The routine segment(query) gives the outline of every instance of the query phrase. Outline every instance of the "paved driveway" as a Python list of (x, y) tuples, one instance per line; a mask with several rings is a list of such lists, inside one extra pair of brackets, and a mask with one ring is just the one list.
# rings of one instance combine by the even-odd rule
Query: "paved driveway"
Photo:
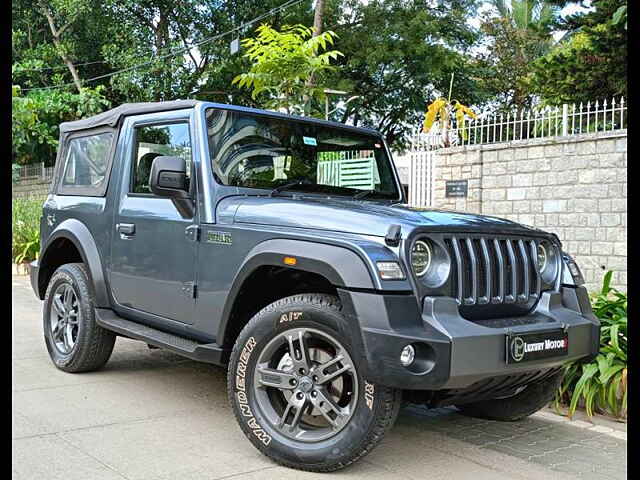
[(162, 350), (149, 350), (145, 344), (119, 338), (109, 364), (99, 372), (72, 375), (56, 370), (48, 358), (41, 332), (41, 302), (33, 295), (26, 277), (13, 277), (13, 479), (81, 480), (122, 479), (138, 480), (208, 479), (236, 478), (249, 479), (306, 479), (319, 478), (368, 479), (474, 479), (621, 479), (626, 477), (626, 434), (601, 426), (593, 427), (589, 424), (569, 425), (558, 417), (543, 413), (517, 423), (490, 422), (463, 417), (453, 409), (428, 410), (413, 405), (403, 409), (395, 427), (375, 451), (354, 466), (334, 474), (310, 474), (279, 467), (256, 451), (237, 427), (226, 397), (225, 371), (221, 368), (193, 362)]

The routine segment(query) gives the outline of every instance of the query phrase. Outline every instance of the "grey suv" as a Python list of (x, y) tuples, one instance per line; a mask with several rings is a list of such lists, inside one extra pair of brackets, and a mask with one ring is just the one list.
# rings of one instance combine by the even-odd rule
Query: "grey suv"
[(185, 100), (159, 103), (127, 104), (88, 119), (62, 124), (55, 177), (42, 211), (40, 259), (32, 264), (33, 291), (44, 301), (43, 325), (46, 345), (56, 368), (73, 373), (98, 369), (108, 361), (117, 335), (139, 340), (199, 361), (228, 366), (228, 395), (241, 429), (257, 448), (281, 464), (310, 471), (332, 471), (346, 466), (370, 452), (394, 424), (402, 399), (432, 406), (456, 405), (463, 414), (499, 420), (518, 420), (542, 408), (554, 395), (564, 362), (590, 360), (598, 352), (599, 323), (592, 313), (580, 272), (555, 235), (499, 218), (408, 207), (384, 138), (374, 130), (228, 105)]

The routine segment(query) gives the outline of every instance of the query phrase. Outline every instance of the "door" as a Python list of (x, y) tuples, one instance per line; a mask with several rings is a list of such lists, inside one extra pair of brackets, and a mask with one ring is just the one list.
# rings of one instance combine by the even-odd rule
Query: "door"
[(124, 155), (119, 202), (115, 212), (113, 227), (110, 284), (114, 298), (119, 305), (187, 324), (193, 323), (195, 300), (195, 269), (197, 250), (196, 236), (186, 234), (197, 226), (197, 211), (193, 218), (183, 218), (170, 199), (156, 196), (149, 190), (149, 176), (153, 159), (159, 155), (180, 156), (186, 159), (191, 195), (195, 199), (195, 170), (192, 155), (192, 133), (190, 127), (189, 113), (166, 113), (127, 118), (122, 130), (129, 135), (124, 140), (125, 145), (121, 151)]

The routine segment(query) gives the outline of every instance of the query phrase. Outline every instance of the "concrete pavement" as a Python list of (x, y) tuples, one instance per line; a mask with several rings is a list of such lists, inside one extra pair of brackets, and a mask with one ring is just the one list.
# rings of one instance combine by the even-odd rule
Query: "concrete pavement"
[(537, 414), (522, 422), (504, 423), (479, 420), (461, 416), (453, 408), (430, 410), (415, 405), (403, 409), (395, 427), (374, 452), (355, 465), (335, 474), (311, 474), (279, 467), (255, 450), (237, 426), (226, 397), (226, 374), (224, 369), (187, 360), (164, 350), (149, 350), (144, 343), (118, 338), (112, 357), (105, 368), (97, 372), (72, 375), (57, 370), (49, 359), (42, 336), (41, 303), (31, 291), (27, 277), (13, 276), (13, 431), (13, 479), (99, 480), (248, 479), (309, 479), (333, 477), (347, 479), (471, 479), (475, 480), (532, 479), (621, 479), (626, 477), (626, 433), (615, 425), (578, 428), (547, 413)]

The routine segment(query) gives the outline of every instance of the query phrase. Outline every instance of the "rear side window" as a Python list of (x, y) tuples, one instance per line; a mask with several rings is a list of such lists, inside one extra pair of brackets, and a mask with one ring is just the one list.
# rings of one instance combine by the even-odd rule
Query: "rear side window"
[(112, 132), (105, 132), (97, 134), (68, 139), (63, 174), (60, 182), (59, 192), (63, 194), (76, 195), (101, 196), (105, 194), (108, 178), (108, 174), (113, 136)]

